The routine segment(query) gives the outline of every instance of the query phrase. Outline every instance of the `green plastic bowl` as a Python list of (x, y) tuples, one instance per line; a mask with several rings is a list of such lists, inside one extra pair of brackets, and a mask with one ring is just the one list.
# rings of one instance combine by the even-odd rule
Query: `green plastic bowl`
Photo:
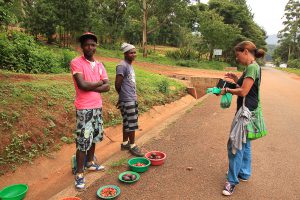
[(21, 200), (25, 197), (28, 190), (28, 186), (25, 184), (13, 184), (15, 185), (11, 185), (4, 188), (0, 192), (0, 199), (3, 200)]
[[(131, 171), (126, 171), (124, 172), (119, 174), (119, 179), (121, 182), (128, 183), (132, 183), (136, 182), (140, 179), (140, 175), (138, 173)], [(131, 181), (127, 181), (122, 179), (122, 176), (126, 174), (132, 174), (136, 176), (136, 179)]]
[[(131, 171), (138, 172), (144, 172), (148, 170), (151, 163), (151, 161), (146, 158), (142, 157), (137, 157), (130, 159), (128, 162), (129, 166), (131, 170)], [(137, 162), (145, 164), (145, 166), (134, 166), (134, 164), (139, 163)]]
[[(97, 196), (102, 199), (113, 199), (120, 195), (121, 191), (119, 187), (115, 185), (106, 185), (102, 187), (100, 187), (97, 191)], [(101, 195), (102, 190), (106, 188), (112, 188), (116, 189), (116, 195), (114, 196), (109, 197), (105, 197)]]

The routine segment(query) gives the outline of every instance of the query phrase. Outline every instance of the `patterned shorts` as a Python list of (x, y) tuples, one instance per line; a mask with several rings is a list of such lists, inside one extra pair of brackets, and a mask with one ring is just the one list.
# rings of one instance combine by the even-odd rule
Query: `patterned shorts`
[(136, 130), (137, 128), (138, 130), (138, 104), (136, 101), (132, 101), (130, 102), (119, 102), (119, 107), (122, 115), (123, 121), (123, 128), (124, 132), (131, 132)]
[(103, 125), (102, 112), (102, 108), (97, 108), (99, 109), (90, 109), (76, 110), (76, 145), (77, 150), (84, 151), (88, 151), (92, 145), (92, 143), (96, 143), (103, 140), (103, 131), (104, 133)]

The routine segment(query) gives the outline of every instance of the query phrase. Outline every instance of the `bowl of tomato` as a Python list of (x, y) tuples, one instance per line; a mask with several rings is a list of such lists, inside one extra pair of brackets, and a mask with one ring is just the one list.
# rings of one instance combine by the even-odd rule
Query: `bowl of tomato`
[(115, 185), (107, 185), (100, 187), (97, 191), (97, 196), (102, 199), (113, 199), (120, 195), (121, 191), (119, 187)]
[(130, 159), (128, 162), (129, 168), (130, 166), (131, 171), (138, 172), (144, 172), (148, 170), (151, 163), (147, 158), (141, 157), (137, 157)]

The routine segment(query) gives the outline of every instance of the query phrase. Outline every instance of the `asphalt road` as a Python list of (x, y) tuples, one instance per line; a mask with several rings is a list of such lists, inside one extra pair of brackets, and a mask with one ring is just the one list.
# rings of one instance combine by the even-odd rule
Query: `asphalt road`
[[(138, 200), (143, 199), (155, 200), (160, 199), (225, 199), (221, 194), (225, 179), (225, 174), (228, 165), (226, 147), (231, 122), (235, 112), (236, 106), (234, 100), (230, 109), (222, 110), (219, 105), (220, 97), (210, 96), (201, 104), (186, 112), (183, 116), (145, 144), (144, 147), (149, 150), (161, 150), (167, 154), (167, 159), (164, 165), (150, 168), (147, 172), (141, 174), (141, 178), (136, 184), (126, 185), (117, 181), (118, 171), (112, 171), (101, 178), (79, 196), (83, 200), (97, 199), (96, 192), (99, 187), (108, 184), (115, 184), (120, 186), (122, 192), (118, 199)], [(300, 122), (300, 78), (286, 73), (269, 68), (264, 68), (261, 91), (263, 112), (269, 133), (266, 137), (252, 142), (253, 163), (252, 167), (253, 175), (249, 181), (238, 185), (231, 199), (300, 199)], [(117, 169), (121, 172), (126, 170), (127, 166), (121, 166)]]

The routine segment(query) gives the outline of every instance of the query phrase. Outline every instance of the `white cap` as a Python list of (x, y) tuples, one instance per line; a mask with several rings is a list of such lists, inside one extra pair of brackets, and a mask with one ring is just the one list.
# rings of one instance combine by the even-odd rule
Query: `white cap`
[(124, 53), (132, 49), (135, 49), (135, 46), (128, 43), (124, 43), (121, 45), (121, 49), (123, 52)]

